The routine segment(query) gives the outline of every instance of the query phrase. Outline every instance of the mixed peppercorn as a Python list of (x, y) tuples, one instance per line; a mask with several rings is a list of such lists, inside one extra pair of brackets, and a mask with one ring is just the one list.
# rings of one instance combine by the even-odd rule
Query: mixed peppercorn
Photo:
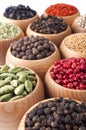
[(53, 5), (52, 5), (45, 10), (46, 13), (52, 16), (68, 16), (76, 14), (78, 12), (77, 8), (72, 5), (64, 4), (55, 4)]

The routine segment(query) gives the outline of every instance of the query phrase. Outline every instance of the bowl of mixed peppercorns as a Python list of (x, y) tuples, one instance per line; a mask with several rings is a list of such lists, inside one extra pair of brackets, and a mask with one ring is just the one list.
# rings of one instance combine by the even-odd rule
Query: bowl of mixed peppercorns
[(82, 101), (82, 102), (86, 103), (86, 58), (67, 58), (69, 59), (64, 59), (58, 60), (50, 67), (45, 76), (45, 86), (46, 92), (48, 97), (60, 97), (58, 96), (66, 97)]
[(14, 6), (10, 6), (6, 8), (3, 14), (2, 19), (2, 20), (7, 22), (10, 23), (15, 23), (13, 24), (17, 25), (25, 32), (28, 25), (34, 20), (38, 17), (37, 12), (29, 7), (30, 6), (26, 6), (21, 4), (20, 5)]
[(68, 25), (72, 25), (72, 23), (76, 17), (78, 17), (80, 14), (78, 9), (76, 9), (78, 8), (72, 5), (61, 3), (56, 3), (58, 4), (51, 5), (48, 7), (46, 9), (44, 13), (44, 15), (48, 15), (52, 16), (61, 17), (66, 21)]
[(19, 125), (18, 130), (85, 130), (86, 126), (86, 104), (80, 102), (76, 100), (71, 100), (73, 99), (58, 97), (60, 98), (53, 98), (42, 101), (38, 103), (32, 107), (26, 112), (21, 121)]
[(0, 130), (17, 130), (18, 126), (19, 123), (22, 117), (29, 108), (36, 103), (44, 99), (44, 90), (42, 82), (38, 75), (33, 71), (31, 69), (27, 69), (23, 67), (13, 66), (11, 65), (9, 66), (5, 64), (1, 67), (0, 68)]
[(56, 46), (59, 46), (64, 37), (65, 37), (70, 34), (71, 34), (71, 29), (67, 24), (62, 18), (58, 18), (54, 16), (45, 16), (43, 15), (41, 16), (32, 22), (27, 28), (26, 32), (27, 36), (33, 35), (35, 36), (39, 35), (37, 36), (43, 36), (56, 44)]
[[(52, 42), (45, 38), (41, 36), (35, 36), (31, 35), (30, 37), (25, 37), (20, 39), (20, 40), (13, 43), (12, 43), (7, 52), (6, 59), (6, 64), (12, 64), (17, 66), (21, 66), (25, 67), (30, 68), (36, 72), (39, 76), (43, 78), (45, 74), (48, 69), (53, 63), (55, 61), (58, 59), (60, 59), (60, 54), (58, 49)], [(9, 60), (10, 59), (12, 60)]]
[(86, 58), (86, 33), (76, 33), (74, 34), (70, 34), (72, 35), (68, 36), (65, 38), (64, 39), (61, 44), (59, 49), (60, 49), (61, 54), (63, 58), (77, 57), (80, 58), (78, 57), (82, 57)]
[(0, 65), (3, 65), (5, 62), (5, 58), (7, 50), (12, 42), (13, 42), (20, 39), (20, 38), (24, 37), (24, 34), (22, 30), (20, 30), (22, 29), (17, 26), (12, 24), (0, 22)]

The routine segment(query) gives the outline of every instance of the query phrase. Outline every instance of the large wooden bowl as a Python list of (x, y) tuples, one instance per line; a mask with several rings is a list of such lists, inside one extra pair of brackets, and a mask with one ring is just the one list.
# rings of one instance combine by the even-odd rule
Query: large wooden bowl
[[(80, 12), (78, 11), (76, 14), (68, 16), (57, 16), (63, 18), (66, 23), (71, 26), (74, 20), (79, 16), (80, 16)], [(45, 11), (44, 14), (46, 17), (48, 15)]]
[(0, 102), (0, 130), (17, 130), (19, 123), (22, 117), (29, 108), (36, 103), (44, 99), (44, 90), (42, 82), (37, 74), (36, 73), (37, 83), (37, 84), (35, 88), (30, 94), (25, 97), (14, 101), (6, 102)]
[(57, 48), (58, 47), (63, 39), (68, 35), (72, 33), (71, 30), (71, 29), (68, 25), (68, 28), (64, 31), (60, 33), (56, 34), (44, 34), (35, 32), (32, 30), (31, 30), (30, 26), (32, 25), (30, 24), (27, 29), (26, 32), (27, 36), (33, 35), (36, 36), (43, 36), (56, 44)]
[(30, 68), (36, 72), (41, 78), (43, 78), (48, 69), (54, 62), (55, 61), (58, 59), (60, 59), (60, 56), (58, 48), (56, 47), (57, 46), (52, 43), (54, 45), (55, 49), (54, 53), (48, 57), (44, 58), (45, 59), (35, 60), (25, 60), (17, 58), (11, 54), (11, 49), (10, 51), (11, 47), (9, 47), (9, 48), (6, 55), (6, 64), (10, 65), (11, 64), (17, 66)]
[(10, 19), (4, 16), (5, 15), (1, 16), (0, 21), (8, 23), (10, 23), (14, 24), (18, 26), (25, 32), (27, 28), (28, 25), (37, 18), (40, 17), (36, 14), (34, 17), (24, 20), (16, 20)]
[(78, 25), (75, 20), (74, 20), (71, 27), (73, 32), (76, 33), (84, 33), (85, 32), (86, 34), (86, 28), (83, 28)]
[[(60, 49), (61, 54), (63, 58), (72, 58), (70, 57), (83, 58), (81, 57), (86, 58), (86, 51), (84, 51), (81, 53), (80, 51), (76, 51), (68, 48), (65, 44), (68, 40), (70, 42), (71, 41), (70, 38), (70, 36), (72, 40), (72, 36), (77, 35), (79, 34), (74, 34), (73, 34), (69, 36), (64, 39), (61, 44), (59, 49)], [(74, 41), (76, 44), (77, 46), (77, 43), (78, 42)], [(82, 45), (83, 47), (83, 42)], [(82, 33), (78, 33), (80, 34)], [(84, 34), (83, 33), (83, 35), (84, 35)], [(81, 38), (81, 37), (80, 36), (80, 38)]]
[(7, 39), (0, 40), (0, 65), (3, 65), (5, 62), (5, 58), (7, 50), (12, 42), (16, 41), (25, 36), (24, 35), (24, 34), (22, 30), (20, 28), (20, 32), (17, 36)]
[[(21, 121), (20, 122), (18, 127), (18, 130), (25, 130), (25, 119), (26, 119), (26, 115), (31, 112), (33, 109), (36, 108), (39, 104), (44, 103), (50, 100), (52, 101), (57, 98), (49, 98), (49, 99), (44, 100), (37, 103), (33, 106), (24, 115)], [(75, 100), (76, 102), (81, 103), (80, 101), (77, 100)], [(58, 97), (57, 97), (58, 98)]]
[(64, 97), (73, 99), (78, 100), (82, 102), (86, 103), (86, 90), (79, 90), (69, 89), (62, 86), (58, 84), (52, 79), (50, 75), (50, 71), (51, 67), (50, 67), (46, 74), (44, 79), (46, 94), (48, 97), (53, 97), (51, 98), (56, 97)]

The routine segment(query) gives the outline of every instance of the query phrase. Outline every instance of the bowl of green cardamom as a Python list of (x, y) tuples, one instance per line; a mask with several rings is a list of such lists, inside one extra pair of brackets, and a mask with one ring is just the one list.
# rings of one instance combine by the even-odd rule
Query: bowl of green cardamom
[(3, 65), (5, 62), (5, 56), (8, 48), (11, 43), (21, 38), (22, 37), (24, 37), (24, 34), (22, 30), (17, 26), (12, 24), (0, 22), (0, 65)]
[(33, 71), (28, 69), (14, 66), (9, 66), (5, 64), (1, 67), (0, 68), (0, 119), (1, 117), (0, 124), (0, 129), (7, 130), (17, 130), (18, 125), (21, 119), (24, 114), (31, 106), (40, 101), (44, 99), (44, 91), (42, 82), (38, 75)]

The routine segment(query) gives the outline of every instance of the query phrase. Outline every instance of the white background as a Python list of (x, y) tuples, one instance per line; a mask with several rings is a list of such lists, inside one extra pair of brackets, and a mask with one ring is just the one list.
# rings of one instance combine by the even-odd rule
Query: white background
[(44, 10), (48, 7), (53, 4), (60, 3), (64, 3), (71, 4), (77, 7), (79, 10), (81, 14), (85, 14), (86, 12), (86, 0), (0, 0), (0, 14), (4, 14), (2, 13), (6, 10), (4, 9), (11, 5), (14, 5), (12, 6), (20, 4), (27, 5), (29, 5), (32, 9), (36, 10), (39, 15), (43, 14)]

